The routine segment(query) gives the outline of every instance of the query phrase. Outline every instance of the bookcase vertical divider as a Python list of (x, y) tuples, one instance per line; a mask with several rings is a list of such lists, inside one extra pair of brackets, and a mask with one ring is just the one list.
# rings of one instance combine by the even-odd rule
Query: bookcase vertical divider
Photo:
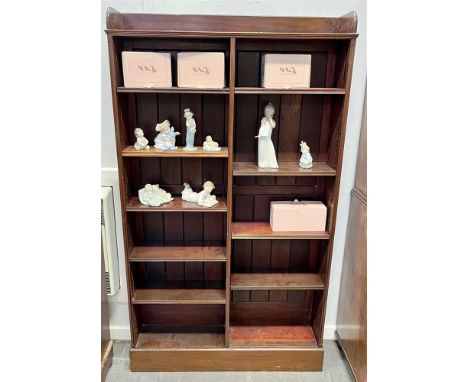
[(234, 123), (235, 93), (236, 53), (236, 38), (230, 38), (230, 51), (229, 82), (229, 90), (228, 143), (228, 164), (227, 187), (227, 220), (226, 243), (226, 253), (227, 257), (226, 262), (226, 297), (225, 338), (226, 346), (229, 347), (230, 310), (231, 291), (230, 284), (232, 249), (232, 216), (233, 200), (232, 196), (233, 178), (233, 157), (234, 135)]

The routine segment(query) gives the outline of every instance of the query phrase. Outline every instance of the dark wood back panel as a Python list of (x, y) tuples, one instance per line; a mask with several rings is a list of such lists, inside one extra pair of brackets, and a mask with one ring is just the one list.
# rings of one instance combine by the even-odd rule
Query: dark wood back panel
[(204, 182), (210, 179), (215, 185), (215, 189), (212, 193), (216, 195), (225, 196), (226, 192), (227, 176), (227, 164), (224, 158), (212, 158), (208, 159), (196, 158), (126, 158), (125, 166), (129, 172), (129, 196), (138, 196), (138, 190), (144, 187), (145, 184), (158, 184), (166, 191), (180, 196), (183, 189), (183, 183), (188, 182), (196, 192), (200, 191)]
[(129, 214), (129, 224), (130, 225), (134, 246), (224, 246), (226, 233), (226, 217), (224, 213), (178, 213), (174, 212), (166, 213), (145, 213), (133, 212)]
[(223, 305), (144, 305), (139, 305), (137, 306), (140, 325), (151, 325), (224, 325), (225, 310)]
[(236, 117), (234, 161), (257, 161), (257, 141), (255, 137), (258, 133), (261, 119), (264, 115), (264, 108), (270, 102), (274, 105), (276, 126), (272, 133), (272, 139), (277, 155), (278, 160), (289, 161), (299, 161), (300, 156), (299, 145), (301, 140), (307, 141), (314, 159), (318, 160), (319, 156), (327, 157), (327, 146), (320, 147), (321, 136), (322, 114), (324, 104), (322, 95), (249, 95), (236, 95)]
[(162, 262), (160, 263), (146, 262), (132, 264), (132, 268), (135, 276), (135, 288), (140, 289), (167, 288), (201, 289), (205, 288), (216, 289), (224, 289), (225, 269), (224, 264), (220, 263), (200, 262), (196, 264), (188, 262)]
[(168, 119), (177, 132), (178, 131), (182, 134), (176, 138), (176, 145), (181, 147), (185, 146), (185, 135), (186, 131), (185, 120), (183, 117), (184, 109), (189, 107), (194, 112), (194, 116), (197, 126), (197, 132), (195, 136), (195, 145), (201, 145), (207, 135), (211, 135), (221, 146), (227, 146), (228, 126), (227, 122), (228, 116), (228, 96), (221, 94), (160, 94), (143, 93), (135, 95), (129, 94), (121, 94), (121, 98), (128, 97), (126, 101), (130, 103), (130, 98), (135, 97), (135, 121), (131, 124), (130, 117), (127, 124), (126, 145), (133, 145), (135, 141), (133, 130), (136, 126), (143, 130), (150, 145), (154, 145), (154, 139), (158, 133), (155, 130), (156, 124)]

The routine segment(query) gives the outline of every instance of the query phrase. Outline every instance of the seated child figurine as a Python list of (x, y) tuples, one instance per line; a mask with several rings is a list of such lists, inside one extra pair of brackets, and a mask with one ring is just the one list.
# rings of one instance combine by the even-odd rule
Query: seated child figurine
[(174, 131), (174, 127), (171, 127), (170, 121), (164, 120), (163, 122), (156, 125), (155, 130), (160, 133), (156, 137), (154, 141), (155, 143), (154, 148), (161, 150), (175, 150), (178, 148), (175, 146), (176, 136), (181, 134)]
[(165, 203), (171, 202), (173, 199), (171, 194), (160, 188), (158, 184), (154, 185), (146, 184), (144, 188), (139, 190), (138, 194), (140, 202), (144, 205), (155, 207), (159, 207), (161, 205)]
[(313, 159), (310, 153), (310, 149), (306, 142), (302, 141), (301, 140), (300, 146), (300, 150), (302, 154), (300, 158), (299, 165), (301, 168), (308, 169), (312, 168), (313, 164)]
[(203, 190), (198, 193), (193, 191), (191, 187), (188, 183), (184, 183), (184, 189), (182, 192), (182, 199), (186, 201), (192, 202), (196, 202), (198, 205), (206, 207), (211, 207), (217, 204), (218, 202), (215, 195), (211, 195), (211, 193), (215, 188), (214, 184), (210, 181), (206, 181), (203, 185)]
[(203, 143), (203, 150), (208, 151), (220, 151), (221, 149), (218, 143), (214, 141), (210, 135), (208, 135)]
[(146, 150), (150, 148), (148, 144), (150, 142), (144, 137), (144, 133), (142, 129), (140, 128), (136, 128), (134, 131), (135, 136), (137, 140), (136, 141), (134, 145), (135, 150), (142, 150), (146, 149)]

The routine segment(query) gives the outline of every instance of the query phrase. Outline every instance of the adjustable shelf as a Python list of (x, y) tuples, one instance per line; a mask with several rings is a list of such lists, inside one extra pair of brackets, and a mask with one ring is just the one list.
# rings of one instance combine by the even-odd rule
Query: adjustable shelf
[(346, 89), (342, 88), (298, 88), (280, 89), (276, 89), (256, 87), (235, 87), (235, 94), (291, 94), (306, 94), (329, 95), (343, 95), (346, 93)]
[(282, 347), (287, 346), (310, 347), (317, 347), (317, 342), (311, 326), (235, 326), (231, 325), (229, 332), (229, 338), (230, 346), (235, 347)]
[(325, 231), (318, 231), (314, 232), (304, 231), (272, 231), (269, 223), (263, 222), (232, 222), (232, 239), (269, 239), (267, 240), (276, 239), (322, 239), (326, 240), (329, 239), (329, 233)]
[(231, 276), (231, 289), (234, 290), (324, 290), (324, 285), (323, 280), (319, 274), (297, 273), (233, 273)]
[(186, 151), (179, 147), (175, 150), (167, 151), (157, 150), (152, 147), (147, 150), (135, 150), (133, 146), (127, 146), (122, 152), (122, 157), (133, 157), (148, 158), (152, 157), (171, 158), (228, 158), (228, 151), (227, 147), (221, 147), (221, 151), (215, 151), (215, 152), (203, 150), (201, 146), (196, 146), (198, 150), (190, 151)]
[(129, 260), (131, 262), (178, 262), (182, 261), (199, 262), (203, 262), (207, 261), (214, 262), (226, 262), (226, 247), (198, 247), (194, 246), (178, 247), (168, 247), (134, 247), (130, 255)]
[(211, 89), (203, 88), (181, 88), (177, 87), (165, 88), (137, 88), (117, 87), (117, 93), (144, 93), (148, 94), (157, 93), (163, 93), (161, 94), (167, 93), (178, 94), (176, 93), (187, 94), (229, 94), (229, 88), (223, 88), (217, 89), (209, 88)]
[(259, 168), (257, 162), (234, 162), (233, 173), (234, 176), (315, 176), (336, 176), (336, 171), (326, 163), (318, 162), (314, 162), (312, 169), (305, 169), (298, 167), (299, 159), (295, 162), (290, 162), (278, 161), (279, 169), (273, 169)]
[(140, 333), (138, 337), (138, 341), (135, 347), (136, 349), (145, 350), (182, 350), (218, 349), (224, 349), (224, 333)]
[(162, 204), (161, 206), (157, 207), (146, 206), (140, 203), (138, 197), (133, 197), (129, 199), (125, 209), (128, 212), (227, 212), (226, 198), (222, 197), (217, 197), (218, 202), (215, 206), (211, 207), (206, 207), (200, 206), (196, 203), (192, 202), (188, 202), (181, 199), (181, 197), (174, 197), (174, 200), (168, 203)]
[(136, 289), (132, 301), (133, 304), (225, 304), (225, 290), (207, 289)]
[[(124, 243), (131, 332), (130, 367), (133, 371), (319, 371), (323, 365), (323, 338), (341, 172), (356, 34), (357, 21), (355, 12), (337, 18), (309, 17), (264, 17), (128, 14), (109, 9), (107, 15), (107, 32)], [(185, 88), (124, 88), (122, 69), (122, 51), (171, 52), (172, 57), (183, 51), (224, 52), (226, 87), (215, 89)], [(328, 207), (327, 232), (272, 232), (268, 221), (271, 202), (292, 199), (321, 201)], [(310, 54), (312, 63), (310, 89), (268, 89), (261, 87), (261, 57), (264, 52)], [(257, 134), (265, 105), (274, 104), (276, 126), (271, 134), (280, 169), (261, 169), (257, 167)], [(155, 136), (154, 126), (167, 118), (181, 134), (176, 139), (177, 151), (134, 150), (134, 130), (139, 127), (151, 143)], [(214, 183), (219, 203), (210, 209), (181, 199), (182, 184), (187, 181), (197, 192), (208, 179)], [(135, 195), (147, 184), (158, 184), (173, 195), (174, 200), (159, 207), (143, 206)], [(185, 141), (184, 110), (188, 106), (193, 112), (197, 127), (194, 144), (198, 151), (184, 151)], [(310, 170), (298, 167), (300, 141), (308, 142), (314, 163)], [(201, 145), (208, 134), (223, 148), (218, 152), (203, 151)], [(176, 82), (176, 65), (172, 65), (174, 86)]]

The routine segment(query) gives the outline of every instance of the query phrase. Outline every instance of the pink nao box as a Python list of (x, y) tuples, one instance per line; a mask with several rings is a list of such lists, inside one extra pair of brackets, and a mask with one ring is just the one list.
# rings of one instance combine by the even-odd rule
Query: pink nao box
[(310, 88), (311, 68), (311, 55), (303, 54), (264, 54), (262, 57), (262, 87), (269, 88)]
[(225, 87), (225, 56), (223, 52), (181, 52), (177, 54), (178, 76), (178, 87), (209, 88), (221, 88)]
[(129, 52), (123, 51), (122, 56), (124, 84), (125, 87), (135, 88), (152, 87), (156, 88), (161, 87), (172, 87), (171, 62), (171, 57), (170, 53), (147, 52)]
[(316, 201), (306, 201), (298, 202), (296, 199), (294, 202), (288, 201), (279, 201), (271, 202), (270, 209), (270, 224), (272, 231), (325, 231), (327, 214), (327, 208), (322, 202)]

